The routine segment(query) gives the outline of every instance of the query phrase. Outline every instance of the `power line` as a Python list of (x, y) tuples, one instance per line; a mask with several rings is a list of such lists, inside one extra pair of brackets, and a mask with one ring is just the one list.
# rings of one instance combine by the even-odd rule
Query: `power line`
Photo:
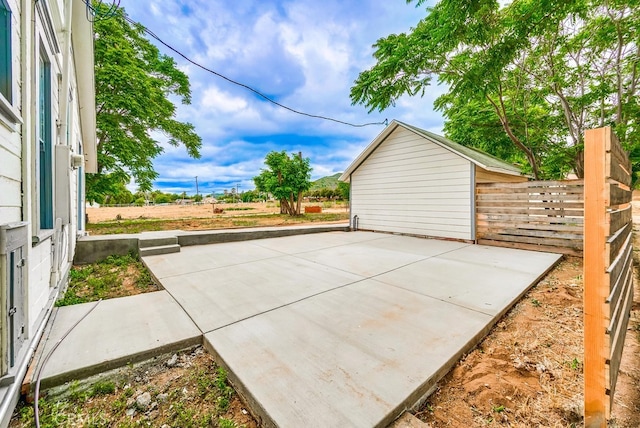
[(130, 18), (125, 14), (123, 19), (135, 26), (139, 26), (144, 32), (172, 51), (177, 54), (190, 63), (208, 72), (233, 84), (246, 89), (252, 92), (267, 101), (279, 107), (296, 114), (313, 118), (334, 122), (353, 127), (363, 127), (375, 125), (388, 125), (387, 119), (381, 122), (372, 122), (360, 124), (356, 124), (325, 116), (312, 114), (300, 111), (287, 106), (276, 101), (254, 88), (250, 86), (234, 80), (199, 63), (193, 60), (177, 49), (167, 43), (141, 23), (137, 22)]

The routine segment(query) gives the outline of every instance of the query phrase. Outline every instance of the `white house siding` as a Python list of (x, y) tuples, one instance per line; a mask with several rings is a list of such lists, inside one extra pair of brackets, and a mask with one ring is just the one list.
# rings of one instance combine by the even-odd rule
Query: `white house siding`
[[(70, 170), (70, 160), (66, 155), (56, 157), (55, 145), (65, 143), (56, 125), (65, 119), (60, 113), (59, 99), (69, 94), (60, 94), (63, 56), (65, 50), (63, 25), (65, 17), (63, 0), (42, 2), (7, 0), (11, 10), (12, 48), (12, 100), (9, 114), (0, 105), (0, 224), (27, 222), (30, 241), (26, 246), (25, 311), (24, 317), (26, 342), (23, 346), (23, 354), (0, 384), (0, 428), (8, 424), (7, 403), (15, 403), (29, 357), (26, 352), (31, 340), (34, 347), (53, 300), (65, 283), (75, 248), (78, 220), (78, 200), (83, 198), (78, 192), (79, 170)], [(56, 165), (69, 169), (69, 182), (63, 181), (70, 197), (70, 216), (68, 224), (63, 225), (62, 235), (56, 235), (53, 230), (39, 230), (39, 181), (38, 114), (39, 56), (44, 50), (51, 67), (51, 128), (53, 159), (54, 219), (59, 217), (55, 204), (56, 196)], [(78, 153), (80, 145), (95, 145), (95, 141), (81, 142), (82, 135), (92, 135), (93, 122), (85, 127), (79, 117), (83, 114), (86, 123), (87, 113), (81, 113), (79, 102), (82, 98), (87, 112), (87, 100), (93, 104), (92, 86), (86, 93), (78, 94), (77, 64), (80, 64), (84, 85), (93, 80), (91, 68), (87, 68), (87, 62), (91, 63), (93, 55), (87, 55), (87, 43), (79, 48), (86, 54), (76, 59), (72, 55), (69, 72), (71, 77), (70, 86), (71, 97), (68, 142), (72, 153)], [(74, 13), (85, 20), (74, 35), (81, 41), (92, 40), (91, 27), (86, 20), (84, 3), (80, 0), (74, 0)], [(7, 334), (7, 322), (0, 308), (0, 334)], [(55, 264), (55, 249), (59, 250), (59, 263)]]
[[(20, 129), (20, 125), (15, 123), (0, 112), (0, 224), (20, 221), (22, 216), (21, 209), (21, 167), (22, 161)], [(12, 77), (13, 81), (12, 104), (18, 113), (21, 101), (20, 92), (20, 55), (12, 55)], [(11, 35), (12, 52), (20, 53), (20, 17), (19, 12), (11, 15)], [(7, 0), (8, 4), (12, 11), (19, 11), (19, 3), (15, 0)]]
[(402, 127), (397, 127), (351, 175), (351, 216), (358, 215), (358, 225), (360, 229), (468, 240), (472, 239), (471, 214), (472, 164), (467, 160)]

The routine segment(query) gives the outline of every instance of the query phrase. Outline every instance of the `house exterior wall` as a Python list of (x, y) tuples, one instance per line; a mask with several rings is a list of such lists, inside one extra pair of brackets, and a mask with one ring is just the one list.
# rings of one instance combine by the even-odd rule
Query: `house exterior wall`
[[(25, 250), (24, 289), (19, 306), (24, 310), (23, 316), (25, 341), (12, 366), (7, 360), (8, 312), (6, 306), (6, 288), (0, 295), (0, 368), (0, 428), (8, 424), (30, 356), (60, 290), (65, 287), (75, 248), (79, 222), (84, 216), (84, 198), (78, 187), (78, 182), (83, 180), (82, 170), (71, 168), (70, 155), (83, 152), (82, 148), (92, 144), (95, 149), (95, 141), (83, 141), (84, 129), (80, 117), (90, 110), (84, 104), (81, 111), (80, 100), (93, 100), (94, 94), (80, 94), (76, 65), (80, 63), (85, 81), (93, 82), (92, 68), (87, 68), (87, 62), (92, 63), (92, 54), (87, 56), (87, 40), (92, 40), (91, 25), (84, 22), (77, 37), (85, 43), (82, 57), (66, 41), (66, 35), (71, 23), (66, 23), (64, 9), (68, 3), (63, 0), (40, 1), (22, 0), (6, 0), (11, 13), (11, 93), (10, 100), (0, 94), (0, 226), (21, 222), (26, 224), (28, 240)], [(51, 149), (51, 167), (48, 174), (51, 180), (53, 225), (41, 227), (41, 165), (42, 159), (40, 140), (43, 134), (40, 120), (45, 109), (50, 112), (50, 121), (47, 127)], [(86, 8), (82, 0), (73, 0), (73, 13), (85, 18)], [(49, 64), (49, 76), (43, 79), (41, 75), (41, 57)], [(61, 96), (69, 98), (68, 119), (61, 109)], [(61, 94), (65, 73), (69, 76), (69, 93)], [(64, 69), (64, 56), (68, 51), (70, 56), (67, 74)], [(60, 124), (66, 120), (68, 131), (63, 137)], [(47, 97), (39, 97), (48, 85)], [(0, 279), (8, 272), (0, 271)]]
[[(21, 165), (22, 161), (21, 140), (19, 126), (10, 113), (6, 113), (0, 108), (0, 205), (0, 224), (18, 221), (21, 219)], [(11, 60), (13, 83), (10, 102), (0, 94), (0, 103), (13, 110), (15, 114), (19, 114), (18, 107), (21, 103), (20, 80), (16, 78), (20, 71), (20, 59), (19, 55), (12, 55)], [(21, 32), (19, 14), (11, 14), (11, 52), (19, 52)], [(7, 0), (9, 7), (13, 10), (19, 11), (19, 5), (17, 0)]]
[(467, 240), (472, 240), (472, 162), (402, 127), (397, 127), (351, 175), (351, 216), (358, 216), (358, 229)]

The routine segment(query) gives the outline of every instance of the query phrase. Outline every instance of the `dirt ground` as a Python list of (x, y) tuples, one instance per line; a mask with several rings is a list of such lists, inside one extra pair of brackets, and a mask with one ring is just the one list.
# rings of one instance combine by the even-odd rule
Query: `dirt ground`
[[(137, 219), (141, 218), (156, 219), (177, 219), (239, 216), (245, 214), (249, 215), (260, 214), (277, 214), (281, 211), (274, 201), (265, 203), (247, 203), (225, 204), (216, 204), (215, 207), (225, 211), (221, 214), (213, 214), (213, 204), (189, 205), (177, 205), (173, 204), (167, 205), (136, 207), (104, 207), (94, 208), (88, 207), (86, 210), (90, 223), (95, 223), (120, 219)], [(323, 206), (324, 213), (341, 213), (348, 211), (348, 205), (326, 204), (332, 206), (325, 206), (321, 203), (306, 203), (302, 206)]]
[[(58, 393), (40, 401), (40, 421), (42, 427), (183, 427), (257, 428), (257, 424), (247, 407), (229, 385), (224, 372), (220, 370), (211, 357), (201, 346), (173, 355), (164, 355), (136, 367), (128, 366), (111, 373), (110, 377), (93, 384), (71, 384), (50, 393)], [(30, 428), (34, 426), (33, 408), (23, 402), (16, 410), (9, 426), (13, 428)]]
[[(474, 427), (497, 426), (520, 427), (582, 427), (583, 403), (583, 303), (582, 258), (568, 257), (528, 293), (497, 325), (480, 345), (459, 362), (451, 372), (439, 383), (435, 392), (415, 415), (432, 427)], [(609, 427), (630, 428), (640, 427), (640, 286), (640, 253), (634, 249), (635, 277), (634, 300)], [(640, 215), (640, 202), (634, 202), (634, 215)], [(636, 231), (636, 248), (640, 248), (640, 240)]]

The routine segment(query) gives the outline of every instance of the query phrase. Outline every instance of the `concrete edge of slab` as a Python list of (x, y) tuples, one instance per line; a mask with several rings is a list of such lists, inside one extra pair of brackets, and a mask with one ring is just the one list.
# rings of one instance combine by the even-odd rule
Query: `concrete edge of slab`
[[(49, 377), (43, 377), (41, 380), (41, 389), (44, 390), (62, 385), (67, 382), (74, 380), (83, 379), (105, 372), (117, 369), (130, 364), (140, 363), (163, 354), (177, 352), (195, 346), (202, 345), (203, 339), (202, 334), (171, 343), (125, 356), (102, 362), (75, 370), (65, 372)], [(37, 374), (41, 367), (42, 359), (37, 363), (38, 367), (32, 372), (30, 377), (24, 380), (22, 390), (24, 394), (33, 392), (35, 386)], [(40, 355), (39, 359), (47, 356)]]
[[(204, 245), (211, 244), (290, 236), (297, 235), (338, 231), (343, 232), (351, 231), (348, 223), (340, 223), (338, 224), (329, 224), (294, 226), (227, 229), (202, 231), (163, 231), (162, 236), (166, 238), (169, 235), (176, 237), (180, 246)], [(150, 234), (139, 234), (105, 235), (86, 236), (78, 239), (74, 260), (74, 264), (86, 264), (99, 261), (113, 255), (125, 255), (131, 253), (139, 253), (139, 239), (149, 239)]]
[(422, 384), (399, 406), (377, 425), (379, 427), (385, 427), (389, 425), (406, 411), (412, 410), (416, 410), (423, 405), (428, 398), (435, 390), (439, 381), (448, 374), (462, 357), (472, 351), (490, 332), (494, 327), (514, 306), (518, 302), (536, 285), (550, 272), (551, 272), (565, 256), (558, 254), (558, 258), (544, 271), (539, 275), (519, 294), (506, 305), (502, 310), (492, 317), (490, 321), (471, 339), (462, 347), (431, 377)]
[(256, 400), (245, 385), (240, 380), (224, 360), (217, 352), (206, 338), (206, 335), (203, 335), (203, 345), (206, 350), (213, 358), (217, 365), (224, 368), (227, 373), (227, 380), (231, 383), (238, 394), (247, 406), (251, 414), (256, 420), (261, 428), (277, 428), (277, 425), (258, 400)]
[[(117, 385), (127, 380), (131, 372), (146, 371), (154, 366), (162, 365), (163, 367), (170, 368), (165, 364), (173, 355), (194, 350), (202, 346), (200, 345), (195, 345), (159, 354), (139, 362), (129, 364), (105, 371), (80, 379), (74, 380), (78, 392), (86, 391), (97, 383), (103, 380), (115, 381)], [(69, 383), (65, 383), (54, 387), (51, 387), (46, 390), (47, 397), (65, 397), (70, 393)]]

